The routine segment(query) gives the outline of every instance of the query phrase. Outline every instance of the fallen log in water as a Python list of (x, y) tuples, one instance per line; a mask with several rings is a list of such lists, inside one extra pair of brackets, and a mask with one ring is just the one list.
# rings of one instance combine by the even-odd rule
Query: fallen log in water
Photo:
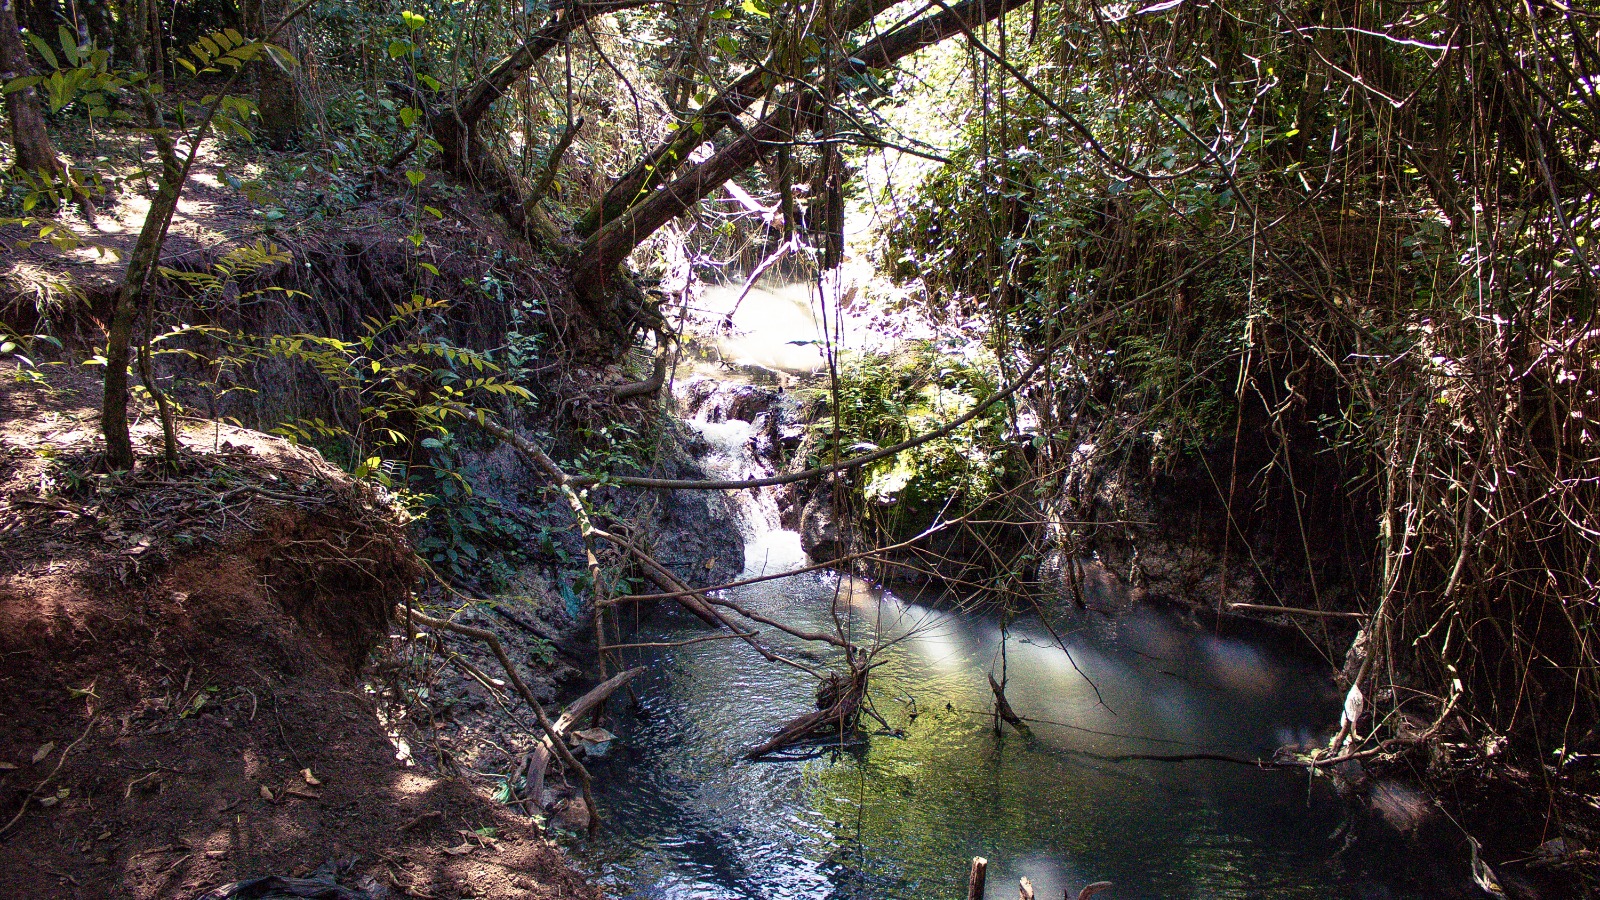
[(819, 709), (815, 712), (794, 718), (782, 727), (772, 738), (745, 753), (745, 759), (756, 759), (812, 737), (836, 734), (853, 729), (858, 720), (867, 682), (867, 669), (863, 668), (848, 675), (833, 674), (819, 687), (817, 701)]
[(545, 776), (552, 757), (559, 752), (551, 741), (565, 739), (574, 726), (640, 672), (643, 668), (633, 668), (622, 672), (599, 684), (572, 703), (557, 717), (551, 729), (524, 758), (522, 766), (525, 799), (541, 810)]

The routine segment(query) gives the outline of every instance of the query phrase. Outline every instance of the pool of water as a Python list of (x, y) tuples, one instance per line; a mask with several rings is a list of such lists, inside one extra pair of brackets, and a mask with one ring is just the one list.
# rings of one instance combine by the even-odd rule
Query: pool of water
[[(1284, 743), (1323, 740), (1339, 705), (1326, 669), (1204, 633), (1148, 608), (1067, 613), (1052, 632), (1035, 619), (1010, 623), (1003, 661), (1013, 708), (1034, 722), (1027, 733), (994, 731), (988, 672), (1000, 673), (1001, 624), (992, 615), (920, 607), (834, 573), (813, 573), (736, 589), (736, 600), (799, 626), (831, 629), (835, 605), (859, 644), (880, 644), (869, 697), (890, 730), (864, 718), (863, 737), (845, 746), (753, 762), (741, 757), (792, 717), (814, 709), (814, 681), (806, 674), (768, 662), (737, 640), (629, 652), (627, 662), (648, 667), (634, 685), (638, 703), (615, 702), (615, 749), (592, 765), (606, 829), (573, 849), (616, 896), (648, 898), (963, 898), (970, 858), (989, 859), (989, 898), (1015, 897), (1020, 876), (1029, 877), (1042, 899), (1101, 880), (1116, 884), (1102, 899), (1424, 897), (1405, 886), (1406, 855), (1377, 859), (1363, 849), (1339, 854), (1343, 809), (1323, 778), (1225, 763), (1115, 759), (1126, 754), (1169, 755), (1208, 752), (1255, 758)], [(772, 531), (749, 547), (749, 575), (804, 565), (795, 534)], [(673, 608), (636, 623), (638, 640), (672, 641), (705, 636), (705, 626)], [(816, 664), (836, 662), (829, 653), (763, 628), (763, 638)]]

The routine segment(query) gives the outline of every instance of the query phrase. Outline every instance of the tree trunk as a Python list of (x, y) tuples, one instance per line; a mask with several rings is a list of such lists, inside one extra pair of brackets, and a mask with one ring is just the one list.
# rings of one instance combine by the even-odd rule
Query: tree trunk
[(532, 33), (518, 49), (462, 92), (454, 105), (435, 112), (431, 116), (430, 129), (442, 148), (441, 161), (444, 169), (453, 174), (469, 177), (477, 167), (483, 151), (477, 128), (495, 100), (503, 96), (513, 82), (548, 52), (563, 45), (572, 32), (592, 19), (609, 13), (646, 5), (650, 0), (592, 0), (592, 2), (574, 2), (556, 11), (559, 17)]
[[(682, 164), (696, 147), (712, 140), (769, 93), (778, 82), (768, 63), (751, 69), (698, 110), (693, 122), (679, 129), (638, 160), (574, 226), (576, 234), (586, 238), (620, 215), (650, 191), (667, 180)], [(881, 12), (893, 6), (896, 0), (861, 0), (849, 7), (834, 31), (843, 35), (861, 28)]]
[[(63, 174), (57, 151), (49, 135), (36, 88), (31, 86), (5, 96), (5, 100), (10, 120), (16, 167), (35, 174), (44, 173), (53, 182), (58, 182)], [(17, 17), (16, 0), (0, 0), (0, 82), (32, 74)]]
[(146, 14), (144, 38), (145, 51), (149, 68), (141, 70), (148, 73), (151, 80), (158, 85), (164, 85), (166, 61), (164, 45), (164, 31), (160, 13), (161, 5), (159, 0), (140, 0), (140, 7)]
[[(287, 71), (270, 55), (262, 62), (257, 79), (257, 105), (260, 118), (258, 139), (272, 149), (281, 151), (297, 147), (302, 137), (306, 118), (302, 86), (297, 72)], [(240, 6), (247, 33), (253, 37), (262, 37), (269, 33), (287, 14), (289, 3), (284, 0), (246, 0)], [(297, 26), (291, 25), (278, 32), (273, 42), (298, 60), (301, 50)]]
[[(572, 267), (574, 287), (582, 299), (598, 306), (615, 279), (617, 268), (638, 244), (760, 158), (763, 147), (792, 139), (790, 122), (806, 122), (815, 108), (815, 95), (803, 92), (795, 104), (783, 106), (748, 129), (741, 137), (644, 199), (588, 238), (582, 246)], [(917, 21), (870, 42), (850, 57), (845, 72), (859, 72), (869, 68), (886, 68), (910, 54), (989, 21), (1031, 0), (966, 0), (945, 12)]]
[(166, 229), (178, 202), (183, 179), (183, 172), (170, 136), (164, 128), (153, 98), (145, 95), (144, 100), (152, 138), (156, 144), (162, 164), (162, 174), (118, 292), (108, 332), (101, 426), (106, 445), (106, 464), (112, 470), (131, 470), (135, 463), (128, 418), (128, 379), (134, 323), (145, 303), (150, 280), (154, 275)]
[(116, 59), (136, 71), (150, 71), (148, 49), (146, 36), (149, 17), (146, 5), (150, 0), (121, 0), (118, 4), (115, 55)]

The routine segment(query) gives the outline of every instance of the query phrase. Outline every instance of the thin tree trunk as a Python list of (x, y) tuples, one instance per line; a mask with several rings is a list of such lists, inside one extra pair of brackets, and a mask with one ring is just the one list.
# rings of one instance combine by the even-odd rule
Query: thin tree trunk
[[(574, 285), (582, 299), (597, 303), (612, 284), (618, 267), (639, 243), (758, 160), (764, 147), (792, 139), (791, 121), (806, 122), (815, 109), (816, 95), (803, 93), (795, 104), (786, 104), (747, 130), (741, 137), (643, 199), (585, 241), (572, 268)], [(968, 0), (941, 13), (920, 20), (872, 41), (850, 56), (845, 73), (888, 67), (908, 55), (987, 22), (1031, 0)]]
[(148, 47), (146, 37), (149, 15), (145, 6), (151, 0), (121, 0), (118, 7), (116, 41), (116, 58), (136, 71), (150, 71)]
[[(5, 100), (10, 120), (16, 167), (34, 174), (44, 173), (53, 182), (58, 182), (63, 174), (57, 151), (48, 132), (36, 88), (31, 86), (5, 96)], [(0, 0), (0, 81), (7, 81), (32, 74), (18, 20), (15, 0)]]
[(151, 80), (158, 85), (164, 85), (166, 58), (163, 35), (164, 31), (160, 14), (161, 0), (140, 0), (141, 7), (147, 14), (146, 26), (144, 35), (148, 66), (144, 71), (148, 72)]
[(162, 162), (162, 174), (117, 296), (108, 332), (101, 426), (106, 444), (106, 463), (111, 470), (131, 470), (135, 463), (128, 418), (128, 376), (134, 323), (146, 300), (149, 283), (155, 270), (166, 229), (177, 204), (183, 179), (183, 171), (170, 136), (164, 127), (153, 99), (147, 95), (144, 99), (151, 134)]

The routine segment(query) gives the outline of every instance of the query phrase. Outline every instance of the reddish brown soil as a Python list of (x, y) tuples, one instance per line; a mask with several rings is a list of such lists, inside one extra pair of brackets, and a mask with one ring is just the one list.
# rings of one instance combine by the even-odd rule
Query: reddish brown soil
[(301, 875), (332, 859), (356, 859), (349, 886), (366, 877), (395, 897), (598, 897), (524, 818), (472, 791), (466, 784), (401, 765), (356, 670), (387, 629), (388, 611), (410, 586), (415, 573), (400, 530), (383, 506), (315, 457), (256, 433), (227, 428), (191, 433), (180, 475), (146, 473), (115, 480), (92, 475), (93, 397), (20, 385), (0, 369), (0, 775), (0, 840), (0, 897), (190, 897), (228, 882), (258, 875)]

